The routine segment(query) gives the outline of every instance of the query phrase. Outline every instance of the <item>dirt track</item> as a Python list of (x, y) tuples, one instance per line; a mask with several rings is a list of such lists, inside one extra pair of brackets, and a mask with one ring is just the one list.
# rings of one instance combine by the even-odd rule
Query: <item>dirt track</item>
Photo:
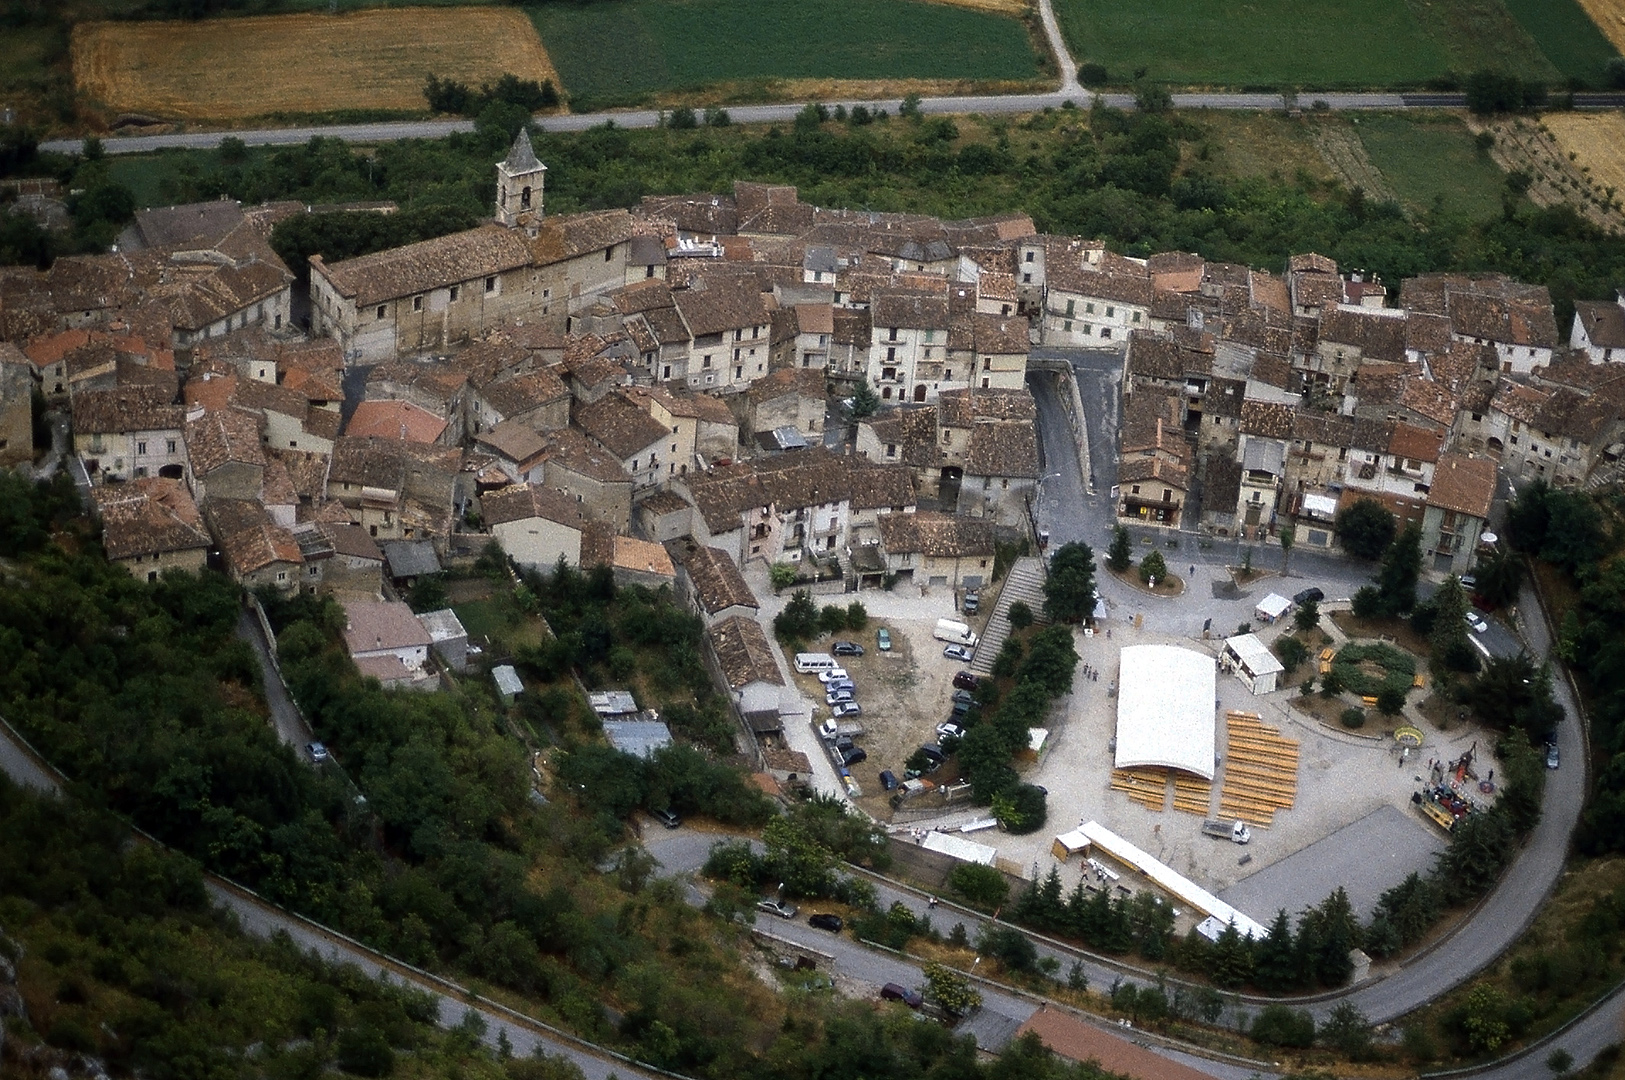
[(282, 113), (315, 113), (351, 109), (423, 111), (423, 85), (430, 73), (477, 84), (510, 72), (524, 79), (561, 81), (530, 21), (519, 10), (487, 8), (409, 8), (370, 10), (337, 15), (304, 14), (204, 20), (200, 22), (130, 22), (81, 24), (74, 29), (72, 51), (75, 82), (81, 90), (115, 110), (194, 119), (238, 119)]

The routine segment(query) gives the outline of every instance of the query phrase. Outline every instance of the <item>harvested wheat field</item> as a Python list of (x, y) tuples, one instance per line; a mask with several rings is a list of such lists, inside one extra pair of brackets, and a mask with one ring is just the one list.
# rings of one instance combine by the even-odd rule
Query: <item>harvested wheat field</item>
[(1597, 26), (1603, 34), (1621, 53), (1625, 53), (1625, 0), (1579, 0), (1580, 6)]
[(1625, 116), (1618, 112), (1592, 113), (1573, 113), (1559, 112), (1542, 116), (1541, 121), (1554, 137), (1564, 153), (1573, 155), (1572, 160), (1598, 188), (1613, 188), (1616, 193), (1625, 191)]
[(343, 110), (423, 110), (423, 84), (430, 74), (477, 84), (510, 73), (528, 80), (561, 82), (530, 20), (521, 11), (505, 8), (399, 8), (367, 10), (335, 15), (307, 14), (214, 19), (197, 22), (128, 22), (80, 24), (73, 30), (72, 55), (75, 82), (81, 90), (113, 109), (175, 118), (226, 120), (285, 113), (316, 113)]

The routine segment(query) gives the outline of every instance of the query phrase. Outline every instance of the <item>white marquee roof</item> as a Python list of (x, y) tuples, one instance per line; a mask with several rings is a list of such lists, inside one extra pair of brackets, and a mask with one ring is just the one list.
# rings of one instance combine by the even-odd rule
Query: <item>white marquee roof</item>
[(1250, 673), (1256, 675), (1284, 672), (1284, 666), (1254, 633), (1227, 638), (1225, 643), (1227, 650), (1234, 654)]
[(1118, 768), (1161, 766), (1183, 770), (1211, 780), (1214, 774), (1215, 736), (1216, 663), (1211, 656), (1166, 644), (1125, 647), (1121, 653), (1121, 687), (1118, 700), (1115, 764)]

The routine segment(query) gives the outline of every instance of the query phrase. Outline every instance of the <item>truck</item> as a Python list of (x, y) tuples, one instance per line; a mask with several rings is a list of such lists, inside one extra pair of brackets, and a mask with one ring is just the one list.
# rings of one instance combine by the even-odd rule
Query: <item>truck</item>
[(979, 638), (965, 622), (943, 618), (936, 621), (933, 637), (938, 640), (963, 645), (970, 648), (975, 648)]
[(1250, 830), (1244, 822), (1218, 819), (1209, 819), (1202, 822), (1202, 831), (1206, 835), (1221, 839), (1227, 839), (1236, 844), (1249, 844), (1251, 837)]
[(857, 721), (842, 721), (832, 717), (825, 720), (819, 728), (820, 735), (827, 740), (836, 740), (842, 738), (855, 738), (866, 734), (866, 729), (862, 723)]

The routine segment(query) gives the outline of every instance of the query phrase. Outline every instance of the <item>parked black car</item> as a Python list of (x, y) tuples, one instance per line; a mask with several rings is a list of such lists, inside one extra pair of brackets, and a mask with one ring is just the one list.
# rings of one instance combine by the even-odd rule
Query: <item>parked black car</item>
[(832, 644), (831, 651), (832, 655), (838, 657), (862, 657), (865, 653), (865, 649), (857, 643), (849, 641), (837, 641)]
[(813, 927), (836, 933), (840, 933), (844, 925), (842, 918), (836, 915), (827, 913), (816, 913), (809, 916), (808, 923)]
[(893, 791), (900, 785), (894, 773), (890, 769), (880, 771), (878, 778), (884, 791)]
[(842, 758), (843, 764), (848, 767), (862, 762), (867, 760), (867, 755), (866, 750), (861, 747), (856, 747), (843, 753)]
[(975, 690), (979, 684), (979, 677), (967, 671), (959, 671), (953, 678), (952, 684), (955, 688), (967, 690)]

